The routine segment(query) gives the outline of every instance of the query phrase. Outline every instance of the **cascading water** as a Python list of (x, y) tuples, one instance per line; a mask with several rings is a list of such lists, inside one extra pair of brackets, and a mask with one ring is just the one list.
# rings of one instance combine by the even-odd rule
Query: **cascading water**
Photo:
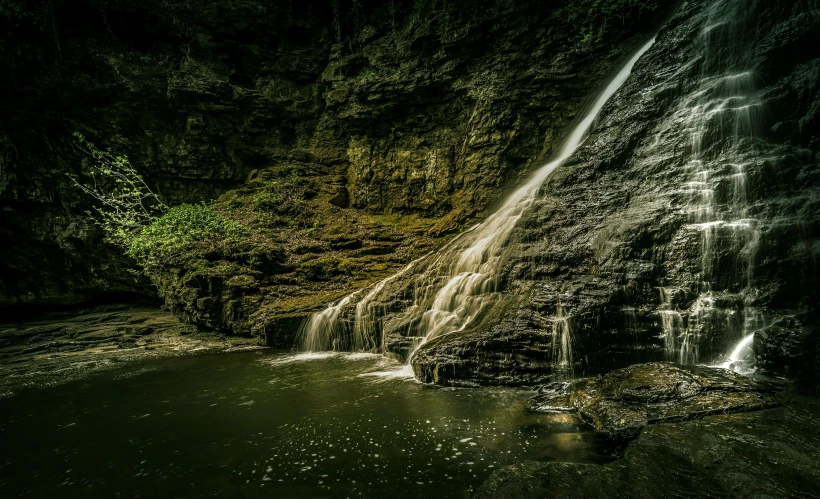
[[(756, 220), (750, 218), (747, 188), (748, 169), (757, 153), (754, 140), (762, 128), (762, 101), (757, 92), (754, 64), (742, 42), (747, 10), (745, 2), (734, 0), (716, 0), (710, 7), (697, 41), (699, 49), (690, 64), (701, 67), (699, 82), (678, 105), (673, 122), (683, 124), (676, 134), (683, 137), (682, 159), (688, 178), (680, 188), (684, 211), (689, 219), (688, 229), (699, 242), (700, 256), (697, 297), (687, 310), (679, 310), (673, 303), (673, 295), (680, 290), (661, 287), (659, 313), (667, 358), (682, 363), (696, 363), (702, 360), (700, 346), (705, 336), (723, 335), (727, 340), (746, 345), (750, 343), (748, 337), (760, 326), (761, 315), (753, 306), (755, 291), (753, 285), (755, 257), (760, 235)], [(659, 135), (671, 135), (665, 129)]]
[[(373, 318), (379, 316), (383, 311), (374, 306), (373, 298), (381, 292), (388, 283), (401, 277), (430, 255), (430, 253), (404, 267), (401, 271), (375, 284), (361, 300), (355, 302), (356, 298), (366, 290), (360, 290), (344, 297), (320, 312), (313, 314), (309, 320), (303, 325), (299, 333), (302, 350), (310, 352), (323, 351), (373, 351), (382, 344), (377, 342), (378, 326)], [(345, 315), (347, 306), (356, 303), (352, 328)]]
[[(500, 302), (500, 272), (507, 256), (507, 243), (511, 232), (520, 218), (536, 199), (539, 189), (552, 172), (577, 150), (604, 105), (627, 79), (635, 63), (654, 44), (654, 39), (641, 47), (621, 69), (595, 101), (583, 119), (573, 129), (554, 160), (538, 169), (526, 183), (511, 194), (499, 209), (483, 222), (462, 234), (436, 253), (414, 262), (397, 274), (373, 286), (367, 294), (361, 291), (348, 296), (312, 317), (302, 329), (302, 348), (306, 350), (338, 349), (355, 350), (372, 350), (378, 346), (385, 350), (385, 340), (379, 337), (387, 327), (392, 331), (401, 331), (412, 340), (405, 346), (407, 363), (423, 344), (442, 335), (463, 330), (469, 326), (477, 324)], [(553, 361), (560, 370), (572, 370), (572, 341), (570, 324), (564, 309), (558, 309), (553, 332)], [(385, 293), (388, 283), (408, 273), (411, 268), (415, 271), (407, 284), (402, 283), (404, 292), (408, 298), (398, 310), (393, 311), (374, 305), (376, 298)], [(352, 326), (349, 315), (344, 311), (356, 302)]]
[(742, 339), (732, 350), (727, 360), (720, 365), (721, 368), (734, 370), (738, 372), (748, 372), (753, 370), (754, 359), (753, 354), (753, 344), (754, 334), (749, 334)]
[(571, 328), (570, 324), (569, 317), (565, 317), (565, 311), (563, 306), (559, 305), (553, 325), (552, 346), (552, 352), (554, 368), (557, 373), (566, 377), (570, 377), (573, 373), (573, 354)]

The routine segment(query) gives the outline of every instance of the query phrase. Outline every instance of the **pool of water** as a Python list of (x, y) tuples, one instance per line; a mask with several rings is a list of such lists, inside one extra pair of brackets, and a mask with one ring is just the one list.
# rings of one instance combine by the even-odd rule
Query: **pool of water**
[(75, 382), (46, 389), (30, 389), (0, 402), (0, 489), (3, 497), (227, 497), (232, 498), (287, 497), (466, 497), (499, 466), (527, 459), (604, 463), (613, 451), (569, 415), (530, 415), (522, 409), (531, 391), (508, 389), (444, 389), (417, 384), (396, 362), (374, 355), (299, 355), (266, 351), (155, 360), (131, 364)]

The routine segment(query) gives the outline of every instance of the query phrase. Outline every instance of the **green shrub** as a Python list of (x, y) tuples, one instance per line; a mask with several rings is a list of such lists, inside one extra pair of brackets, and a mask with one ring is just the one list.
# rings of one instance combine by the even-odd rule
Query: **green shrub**
[(193, 250), (204, 251), (223, 250), (228, 244), (241, 242), (248, 232), (246, 227), (234, 221), (227, 219), (219, 213), (204, 205), (183, 204), (172, 208), (165, 214), (155, 220), (135, 237), (126, 252), (147, 267), (156, 266), (180, 254)]
[(107, 150), (101, 150), (88, 140), (79, 132), (74, 132), (77, 147), (87, 155), (83, 180), (68, 174), (76, 186), (97, 202), (94, 208), (96, 212), (95, 222), (104, 230), (109, 241), (127, 249), (131, 244), (136, 234), (155, 220), (157, 216), (169, 209), (150, 188), (146, 182), (125, 156), (118, 156)]
[(361, 80), (365, 80), (373, 78), (377, 75), (376, 71), (373, 68), (369, 67), (365, 67), (356, 77), (356, 79)]

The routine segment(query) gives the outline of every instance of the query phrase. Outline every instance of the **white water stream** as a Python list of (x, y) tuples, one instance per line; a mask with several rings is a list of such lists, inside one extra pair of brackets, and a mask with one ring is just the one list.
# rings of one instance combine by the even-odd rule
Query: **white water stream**
[[(392, 330), (403, 330), (412, 340), (406, 360), (408, 364), (421, 345), (442, 335), (460, 331), (477, 322), (499, 301), (499, 275), (507, 256), (507, 242), (516, 223), (536, 199), (540, 188), (553, 171), (574, 154), (586, 136), (604, 105), (626, 81), (635, 63), (654, 44), (654, 39), (642, 46), (618, 72), (616, 76), (599, 95), (584, 117), (574, 128), (563, 144), (556, 158), (538, 169), (527, 182), (512, 193), (495, 213), (470, 230), (460, 235), (439, 251), (412, 263), (396, 274), (374, 285), (366, 295), (363, 290), (348, 296), (311, 317), (302, 328), (302, 349), (308, 351), (335, 350), (372, 351), (380, 344), (384, 349), (384, 339), (376, 337), (387, 325)], [(378, 306), (376, 300), (390, 282), (409, 273), (412, 268), (412, 302), (402, 310), (393, 313)], [(554, 362), (564, 365), (572, 362), (571, 331), (568, 320), (572, 311), (563, 311), (554, 332)], [(356, 302), (353, 325), (343, 311)]]
[[(698, 48), (688, 65), (699, 65), (701, 69), (698, 83), (677, 106), (667, 127), (659, 131), (658, 136), (678, 144), (682, 137), (682, 159), (687, 178), (680, 188), (681, 197), (685, 200), (682, 209), (689, 217), (688, 230), (700, 244), (700, 268), (696, 301), (687, 309), (681, 311), (671, 298), (682, 289), (660, 288), (661, 304), (659, 308), (667, 359), (687, 364), (714, 360), (700, 351), (701, 344), (726, 338), (735, 342), (732, 350), (739, 355), (741, 345), (750, 345), (754, 331), (761, 326), (762, 315), (754, 306), (753, 272), (761, 233), (757, 221), (750, 217), (747, 190), (747, 177), (755, 157), (752, 140), (758, 135), (764, 121), (762, 103), (757, 90), (754, 62), (740, 42), (747, 6), (736, 0), (716, 0), (710, 7), (696, 44)], [(731, 274), (743, 276), (734, 282), (728, 279)], [(656, 145), (661, 148), (670, 146), (659, 139)], [(727, 194), (717, 194), (722, 188)], [(750, 348), (742, 351), (748, 356)]]

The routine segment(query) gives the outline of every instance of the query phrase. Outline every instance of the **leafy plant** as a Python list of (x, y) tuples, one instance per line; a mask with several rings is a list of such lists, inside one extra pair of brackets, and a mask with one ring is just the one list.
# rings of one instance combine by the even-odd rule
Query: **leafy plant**
[(127, 248), (139, 230), (148, 225), (159, 215), (168, 210), (168, 206), (155, 194), (125, 156), (119, 156), (99, 149), (79, 132), (74, 132), (78, 147), (89, 156), (85, 166), (88, 168), (87, 181), (82, 181), (75, 176), (68, 174), (75, 185), (96, 200), (98, 205), (93, 208), (97, 213), (96, 222), (106, 233), (109, 239), (114, 243)]
[(148, 268), (159, 266), (175, 257), (191, 250), (206, 251), (224, 250), (228, 245), (239, 242), (248, 235), (248, 229), (243, 225), (229, 219), (205, 205), (182, 204), (171, 208), (136, 235), (127, 249), (127, 253)]
[(366, 80), (375, 77), (377, 73), (374, 69), (370, 67), (367, 67), (361, 71), (356, 77), (357, 79), (362, 80)]

